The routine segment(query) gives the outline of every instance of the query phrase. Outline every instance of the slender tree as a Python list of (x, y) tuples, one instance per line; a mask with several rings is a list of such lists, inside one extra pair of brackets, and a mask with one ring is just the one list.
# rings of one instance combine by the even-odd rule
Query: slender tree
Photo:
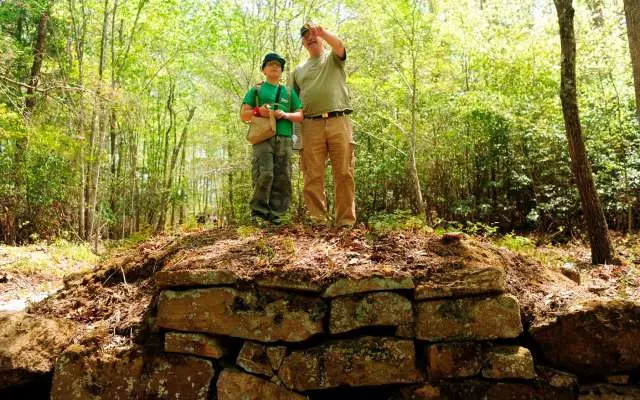
[(636, 117), (640, 125), (640, 0), (624, 0), (624, 9), (625, 13), (628, 39), (633, 74), (635, 94), (636, 104)]
[[(36, 105), (37, 98), (36, 93), (39, 85), (41, 68), (46, 49), (46, 40), (47, 26), (49, 18), (49, 11), (47, 7), (41, 14), (39, 18), (36, 39), (33, 51), (33, 62), (31, 68), (24, 107), (24, 115), (26, 120), (30, 121), (33, 112)], [(28, 145), (28, 136), (24, 135), (16, 138), (14, 161), (16, 197), (17, 209), (22, 208), (26, 196), (25, 179), (26, 169), (24, 163)], [(11, 242), (15, 243), (18, 233), (14, 231), (9, 233), (8, 238)], [(20, 221), (14, 221), (11, 225), (15, 228), (19, 226)], [(18, 29), (22, 30), (22, 26)]]
[[(408, 163), (407, 167), (410, 178), (413, 201), (413, 205), (418, 214), (424, 214), (425, 210), (420, 181), (417, 168), (416, 155), (418, 123), (418, 92), (422, 83), (418, 75), (419, 69), (418, 63), (423, 43), (426, 39), (420, 21), (423, 17), (424, 2), (419, 0), (412, 0), (406, 4), (407, 8), (404, 15), (398, 15), (394, 9), (390, 9), (393, 21), (402, 33), (403, 50), (409, 54), (410, 69), (407, 77), (398, 61), (394, 66), (405, 83), (409, 97), (410, 122), (411, 126), (408, 135)], [(400, 125), (396, 124), (399, 129), (406, 132)]]
[(554, 0), (558, 17), (562, 59), (561, 64), (561, 82), (560, 93), (566, 133), (571, 161), (571, 166), (581, 200), (582, 208), (589, 235), (592, 255), (592, 263), (597, 264), (613, 262), (613, 247), (609, 236), (607, 224), (594, 181), (582, 134), (577, 98), (575, 66), (576, 54), (576, 46), (573, 21), (574, 13), (571, 0)]
[[(75, 0), (68, 0), (68, 8), (71, 21), (71, 33), (78, 66), (78, 86), (82, 88), (84, 84), (84, 53), (86, 40), (87, 26), (87, 12), (84, 0), (80, 0), (80, 20), (78, 21), (75, 16)], [(86, 200), (87, 170), (87, 161), (85, 155), (85, 146), (81, 145), (79, 154), (81, 182), (80, 191), (80, 201), (78, 207), (78, 230), (83, 237), (86, 230)], [(85, 109), (84, 94), (81, 90), (78, 94), (78, 108), (76, 122), (77, 128), (77, 136), (83, 140), (85, 139)]]

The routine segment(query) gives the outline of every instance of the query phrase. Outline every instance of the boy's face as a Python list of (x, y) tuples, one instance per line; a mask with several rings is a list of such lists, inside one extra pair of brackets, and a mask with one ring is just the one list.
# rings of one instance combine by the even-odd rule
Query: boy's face
[(269, 80), (269, 78), (274, 79), (279, 79), (282, 73), (282, 68), (281, 64), (277, 61), (268, 61), (263, 69), (263, 73)]

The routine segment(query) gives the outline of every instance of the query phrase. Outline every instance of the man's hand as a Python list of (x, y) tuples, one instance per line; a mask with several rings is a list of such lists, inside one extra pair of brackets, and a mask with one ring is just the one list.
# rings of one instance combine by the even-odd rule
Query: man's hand
[(325, 36), (326, 30), (325, 32), (324, 28), (318, 25), (312, 25), (310, 30), (312, 34), (320, 37), (324, 39), (326, 39)]
[(341, 39), (337, 37), (334, 33), (329, 32), (322, 27), (318, 25), (310, 25), (310, 35), (314, 35), (321, 38), (331, 47), (333, 51), (340, 59), (345, 60), (345, 48), (343, 43)]
[(273, 112), (275, 113), (274, 114), (275, 118), (279, 120), (280, 119), (285, 118), (287, 113), (281, 110), (277, 110)]

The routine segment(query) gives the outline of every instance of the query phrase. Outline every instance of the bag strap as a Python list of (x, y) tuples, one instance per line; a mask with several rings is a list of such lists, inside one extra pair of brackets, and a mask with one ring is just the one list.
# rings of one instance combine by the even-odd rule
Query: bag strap
[(255, 106), (257, 107), (261, 106), (259, 104), (259, 91), (262, 85), (260, 84), (256, 84), (255, 87)]
[(282, 85), (278, 85), (278, 88), (276, 94), (275, 101), (274, 105), (276, 110), (279, 105), (279, 102), (281, 93)]
[[(256, 87), (255, 94), (255, 102), (256, 106), (260, 106), (259, 101), (259, 89), (260, 91), (262, 85), (260, 84), (256, 84), (255, 89)], [(279, 102), (281, 94), (282, 85), (278, 85), (278, 88), (276, 94), (275, 101), (276, 109), (279, 104)], [(290, 96), (291, 94), (289, 89), (289, 91), (289, 99), (290, 101)], [(290, 103), (289, 105), (289, 109), (291, 107)]]

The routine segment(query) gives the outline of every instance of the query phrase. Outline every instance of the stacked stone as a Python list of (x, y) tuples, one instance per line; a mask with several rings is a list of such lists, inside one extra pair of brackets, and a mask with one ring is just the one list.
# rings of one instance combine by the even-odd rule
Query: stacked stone
[[(259, 400), (348, 398), (404, 400), (449, 399), (640, 399), (640, 390), (636, 385), (640, 368), (640, 307), (633, 302), (615, 301), (585, 303), (555, 319), (537, 322), (524, 336), (518, 301), (506, 293), (504, 271), (489, 267), (455, 271), (416, 285), (410, 276), (378, 277), (339, 280), (327, 287), (279, 278), (242, 282), (230, 271), (160, 271), (156, 276), (159, 292), (154, 334), (144, 346), (103, 349), (90, 343), (70, 345), (59, 357), (30, 352), (12, 335), (0, 336), (0, 390), (3, 382), (15, 385), (18, 378), (26, 373), (43, 375), (51, 364), (30, 366), (28, 360), (56, 358), (50, 399), (178, 399)], [(43, 321), (45, 330), (30, 322), (32, 317), (5, 317), (3, 326), (17, 325), (49, 343), (50, 321)], [(546, 363), (581, 376), (580, 386), (575, 375), (535, 364), (531, 352), (525, 346), (533, 338)], [(68, 338), (51, 347), (58, 353)], [(2, 356), (13, 349), (16, 357)], [(96, 339), (107, 334), (96, 332)]]
[[(529, 350), (512, 342), (522, 333), (519, 304), (515, 297), (505, 294), (505, 274), (500, 268), (485, 267), (465, 270), (432, 279), (429, 283), (416, 286), (410, 276), (337, 280), (328, 287), (276, 279), (262, 280), (250, 285), (240, 281), (230, 271), (162, 271), (155, 277), (161, 289), (158, 304), (157, 325), (165, 331), (165, 352), (180, 353), (216, 360), (212, 365), (217, 377), (212, 387), (219, 400), (262, 399), (303, 399), (326, 390), (345, 387), (395, 387), (392, 397), (400, 399), (437, 399), (471, 395), (471, 398), (514, 398), (549, 393), (548, 399), (566, 393), (568, 399), (572, 396), (575, 379), (560, 380), (553, 386), (538, 376)], [(239, 352), (225, 347), (224, 338), (243, 339)], [(180, 398), (202, 398), (193, 393), (180, 393)], [(238, 352), (233, 363), (222, 361)], [(555, 377), (562, 373), (544, 372)]]

